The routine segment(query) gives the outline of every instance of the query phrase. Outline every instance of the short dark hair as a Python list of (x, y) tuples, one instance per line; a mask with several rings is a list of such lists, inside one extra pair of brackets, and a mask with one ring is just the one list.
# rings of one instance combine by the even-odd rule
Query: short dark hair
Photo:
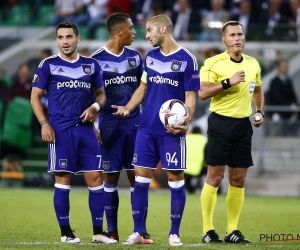
[(63, 22), (59, 24), (58, 23), (56, 30), (56, 36), (57, 34), (58, 29), (63, 28), (72, 28), (74, 33), (75, 33), (76, 37), (79, 35), (78, 27), (75, 23), (71, 22)]
[(128, 14), (124, 13), (115, 13), (108, 17), (108, 18), (106, 22), (106, 26), (108, 31), (111, 33), (116, 25), (122, 23), (126, 22), (124, 21), (130, 18), (130, 16)]
[(222, 36), (223, 36), (228, 25), (229, 26), (241, 26), (244, 31), (244, 28), (242, 24), (240, 22), (236, 21), (229, 21), (227, 22), (222, 26), (221, 30)]
[(169, 17), (167, 15), (163, 14), (159, 14), (159, 15), (154, 16), (149, 19), (148, 22), (151, 20), (154, 22), (156, 22), (160, 24), (161, 25), (165, 25), (169, 33), (172, 33), (174, 26), (173, 28), (173, 23)]

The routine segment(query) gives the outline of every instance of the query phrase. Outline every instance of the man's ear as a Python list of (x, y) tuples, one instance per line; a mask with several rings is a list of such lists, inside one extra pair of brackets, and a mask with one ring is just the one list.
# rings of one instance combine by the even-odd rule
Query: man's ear
[(224, 37), (222, 37), (221, 40), (224, 45), (226, 45), (226, 43)]

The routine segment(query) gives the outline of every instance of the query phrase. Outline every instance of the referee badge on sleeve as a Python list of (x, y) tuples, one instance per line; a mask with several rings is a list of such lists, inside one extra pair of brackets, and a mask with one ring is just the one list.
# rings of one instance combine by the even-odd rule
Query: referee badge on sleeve
[(250, 81), (250, 86), (249, 90), (250, 94), (252, 94), (254, 90), (256, 82), (254, 81)]

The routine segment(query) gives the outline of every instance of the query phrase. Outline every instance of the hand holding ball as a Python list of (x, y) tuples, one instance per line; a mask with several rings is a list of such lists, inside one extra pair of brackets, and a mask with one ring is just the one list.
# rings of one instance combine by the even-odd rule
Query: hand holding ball
[(254, 120), (256, 121), (254, 122), (259, 122), (261, 119), (262, 118), (258, 115), (256, 115)]
[(164, 126), (168, 125), (172, 127), (175, 126), (179, 126), (184, 124), (187, 120), (189, 116), (189, 112), (187, 106), (182, 101), (175, 99), (171, 99), (162, 104), (160, 109), (159, 112), (159, 117)]

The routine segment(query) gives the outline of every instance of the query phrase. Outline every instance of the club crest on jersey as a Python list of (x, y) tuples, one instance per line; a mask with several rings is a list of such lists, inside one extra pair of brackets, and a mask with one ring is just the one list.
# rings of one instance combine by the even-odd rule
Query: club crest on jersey
[(103, 161), (103, 169), (108, 170), (110, 167), (110, 161)]
[(137, 154), (134, 154), (133, 158), (133, 162), (137, 162)]
[(66, 168), (67, 166), (67, 159), (59, 159), (59, 166), (62, 168)]
[(87, 64), (83, 64), (81, 65), (83, 70), (85, 74), (90, 75), (91, 75), (92, 72), (91, 65)]
[(177, 71), (175, 72), (179, 71), (182, 65), (182, 62), (181, 61), (173, 60), (171, 66), (171, 70), (173, 71)]
[(133, 68), (137, 66), (136, 58), (132, 57), (127, 57), (128, 63), (130, 67), (134, 67)]

